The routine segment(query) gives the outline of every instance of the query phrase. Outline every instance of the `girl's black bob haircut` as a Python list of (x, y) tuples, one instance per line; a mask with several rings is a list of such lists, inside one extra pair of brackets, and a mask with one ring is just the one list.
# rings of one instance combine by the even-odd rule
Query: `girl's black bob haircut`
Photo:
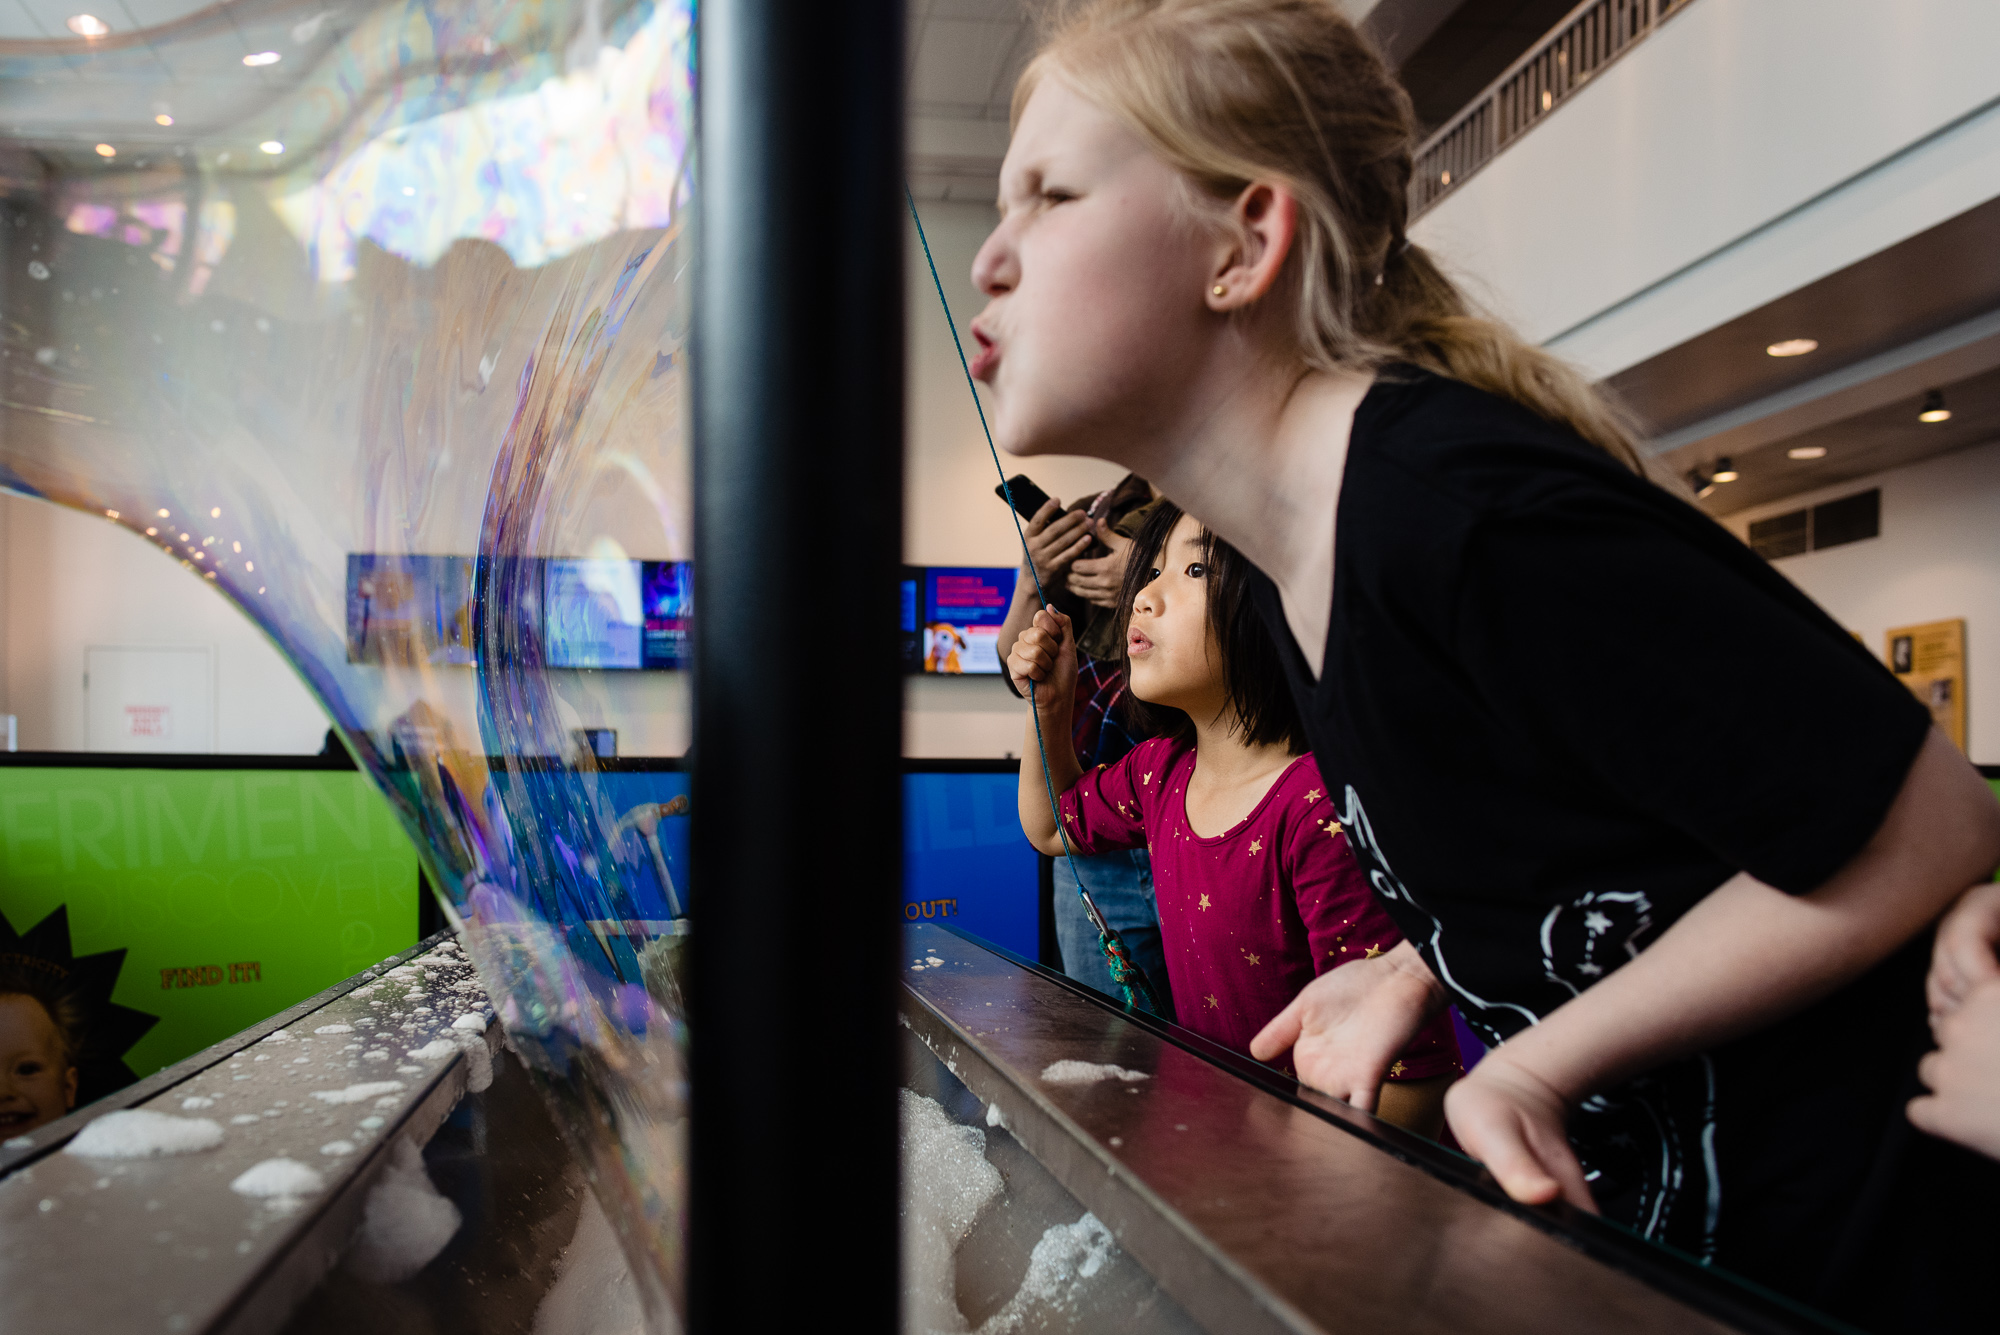
[[(1239, 733), (1250, 746), (1283, 743), (1293, 755), (1310, 749), (1276, 648), (1249, 598), (1250, 562), (1234, 548), (1203, 528), (1198, 539), (1206, 572), (1207, 620), (1212, 641), (1220, 650), (1228, 708), (1235, 714)], [(1183, 741), (1194, 740), (1194, 724), (1182, 710), (1143, 703), (1130, 691), (1129, 629), (1133, 605), (1138, 593), (1156, 577), (1168, 538), (1185, 513), (1170, 501), (1160, 500), (1135, 536), (1125, 571), (1117, 628), (1120, 663), (1129, 684), (1120, 703), (1134, 736), (1164, 736)]]

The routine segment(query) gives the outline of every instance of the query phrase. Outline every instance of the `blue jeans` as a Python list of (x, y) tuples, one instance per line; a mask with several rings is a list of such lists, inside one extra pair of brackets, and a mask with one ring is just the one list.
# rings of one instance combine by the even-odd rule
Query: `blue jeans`
[[(1143, 969), (1165, 1019), (1173, 1019), (1174, 1013), (1164, 960), (1149, 857), (1143, 848), (1073, 859), (1076, 870), (1109, 925), (1118, 932), (1134, 962)], [(1122, 1002), (1122, 992), (1112, 978), (1096, 934), (1078, 895), (1069, 859), (1054, 859), (1054, 918), (1064, 974)]]

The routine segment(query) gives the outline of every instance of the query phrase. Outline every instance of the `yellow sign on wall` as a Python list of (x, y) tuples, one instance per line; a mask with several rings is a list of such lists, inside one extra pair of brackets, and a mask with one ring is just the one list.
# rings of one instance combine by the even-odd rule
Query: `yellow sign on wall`
[(1964, 752), (1967, 745), (1967, 682), (1965, 656), (1965, 620), (1954, 619), (1888, 630), (1886, 634), (1887, 660), (1892, 670), (1930, 710), (1936, 725)]

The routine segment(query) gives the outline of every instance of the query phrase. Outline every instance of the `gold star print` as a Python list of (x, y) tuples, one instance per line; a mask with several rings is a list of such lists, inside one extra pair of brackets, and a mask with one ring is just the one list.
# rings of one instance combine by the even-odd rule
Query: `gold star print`
[(1205, 998), (1211, 1008), (1219, 1008), (1219, 1002), (1215, 995), (1209, 993)]
[(1320, 789), (1316, 788), (1309, 791), (1304, 795), (1303, 801), (1309, 805), (1322, 798), (1323, 794)]
[(1200, 896), (1198, 908), (1202, 910), (1208, 910), (1211, 906), (1209, 896), (1205, 893)]
[(1257, 966), (1260, 962), (1260, 958), (1256, 953), (1244, 952), (1246, 961), (1250, 966)]
[(1377, 945), (1371, 945), (1365, 950), (1364, 958), (1371, 959), (1378, 957), (1383, 953)]
[(1252, 855), (1259, 854), (1262, 850), (1262, 845), (1261, 838), (1253, 839), (1248, 851)]
[(1388, 1074), (1392, 1077), (1401, 1076), (1404, 1072), (1405, 1066), (1401, 1060), (1394, 1063)]
[(1319, 826), (1327, 831), (1330, 837), (1339, 837), (1343, 831), (1343, 827), (1337, 819), (1330, 819)]
[(1151, 772), (1145, 772), (1142, 776), (1142, 783), (1148, 785), (1149, 785), (1153, 776)]

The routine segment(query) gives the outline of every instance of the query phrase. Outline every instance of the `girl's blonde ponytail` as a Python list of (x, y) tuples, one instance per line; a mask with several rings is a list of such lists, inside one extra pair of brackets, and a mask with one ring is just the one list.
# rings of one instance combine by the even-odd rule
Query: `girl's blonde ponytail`
[(1509, 399), (1574, 431), (1636, 471), (1643, 471), (1632, 428), (1616, 407), (1567, 364), (1474, 310), (1430, 257), (1405, 236), (1415, 128), (1407, 96), (1372, 48), (1328, 0), (1098, 0), (1055, 15), (1045, 44), (1020, 77), (1013, 98), (1016, 119), (1038, 81), (1052, 74), (1127, 123), (1190, 182), (1193, 208), (1219, 217), (1252, 181), (1282, 181), (1299, 201), (1300, 226), (1289, 274), (1301, 359), (1316, 369), (1372, 369), (1393, 361), (1409, 362)]

